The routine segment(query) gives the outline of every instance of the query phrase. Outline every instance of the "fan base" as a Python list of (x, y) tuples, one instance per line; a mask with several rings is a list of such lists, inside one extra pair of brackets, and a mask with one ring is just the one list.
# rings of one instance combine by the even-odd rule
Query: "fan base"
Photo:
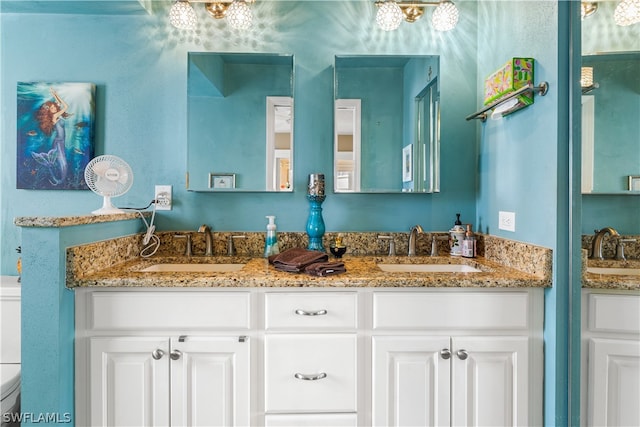
[(127, 212), (121, 209), (115, 208), (104, 208), (104, 207), (94, 211), (92, 211), (93, 216), (94, 215), (106, 215), (119, 214), (123, 214), (127, 213)]
[(99, 209), (92, 212), (93, 215), (104, 215), (121, 214), (128, 213), (121, 209), (114, 207), (111, 201), (111, 196), (103, 196), (103, 206)]

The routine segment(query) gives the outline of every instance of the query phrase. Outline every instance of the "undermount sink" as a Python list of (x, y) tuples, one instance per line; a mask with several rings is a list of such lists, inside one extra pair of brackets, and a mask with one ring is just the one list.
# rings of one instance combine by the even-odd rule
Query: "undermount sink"
[(195, 263), (161, 263), (159, 264), (155, 264), (140, 270), (142, 272), (233, 272), (241, 270), (246, 265), (239, 263), (215, 263), (211, 264), (201, 263), (203, 264)]
[(377, 265), (383, 272), (423, 272), (427, 273), (429, 272), (442, 273), (457, 273), (461, 272), (466, 273), (477, 272), (481, 272), (481, 270), (471, 266), (463, 264), (392, 264), (378, 263)]
[(611, 267), (587, 267), (587, 272), (589, 273), (609, 275), (640, 275), (640, 268), (631, 268), (617, 267), (619, 268)]

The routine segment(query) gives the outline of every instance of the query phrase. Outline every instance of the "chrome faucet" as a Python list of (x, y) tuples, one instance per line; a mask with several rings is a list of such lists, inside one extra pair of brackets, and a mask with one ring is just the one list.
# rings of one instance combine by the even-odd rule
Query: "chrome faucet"
[(415, 256), (416, 254), (416, 247), (415, 249), (417, 234), (420, 233), (424, 233), (423, 228), (419, 225), (414, 225), (410, 230), (408, 246), (409, 246), (408, 251), (408, 256)]
[(604, 259), (603, 254), (603, 241), (605, 236), (608, 235), (618, 237), (619, 233), (611, 227), (605, 227), (599, 230), (594, 230), (595, 234), (594, 238), (592, 242), (592, 248), (591, 252), (590, 259), (598, 259), (600, 260)]
[(205, 241), (206, 247), (204, 256), (213, 256), (213, 238), (210, 227), (205, 224), (203, 224), (199, 227), (198, 232), (200, 233), (204, 233), (205, 235)]

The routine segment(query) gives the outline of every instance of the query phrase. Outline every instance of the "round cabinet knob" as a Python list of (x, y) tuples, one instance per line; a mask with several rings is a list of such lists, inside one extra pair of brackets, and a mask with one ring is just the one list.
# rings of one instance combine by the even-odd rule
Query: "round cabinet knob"
[(182, 354), (182, 352), (178, 350), (173, 350), (170, 354), (170, 358), (173, 360), (177, 360), (181, 358)]
[(161, 359), (164, 355), (165, 353), (164, 351), (160, 349), (157, 349), (153, 351), (152, 354), (153, 359), (157, 360)]
[(440, 351), (440, 355), (442, 359), (446, 359), (444, 360), (450, 359), (451, 355), (451, 354), (450, 350), (445, 348)]
[(459, 359), (461, 360), (465, 360), (468, 358), (468, 354), (466, 350), (462, 349), (463, 350), (458, 350), (456, 353)]

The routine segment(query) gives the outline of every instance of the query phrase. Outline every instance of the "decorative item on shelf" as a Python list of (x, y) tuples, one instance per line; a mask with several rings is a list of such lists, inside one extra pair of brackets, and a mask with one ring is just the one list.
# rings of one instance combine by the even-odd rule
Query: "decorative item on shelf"
[(581, 74), (580, 83), (583, 95), (589, 93), (595, 89), (599, 88), (599, 84), (594, 82), (593, 67), (581, 67)]
[(496, 120), (534, 103), (534, 93), (545, 95), (548, 89), (548, 82), (543, 82), (538, 86), (533, 86), (534, 76), (534, 66), (535, 60), (531, 58), (516, 57), (509, 60), (500, 68), (485, 79), (484, 92), (484, 100), (485, 108), (467, 117), (465, 120), (480, 119), (484, 122), (489, 116), (488, 112), (492, 110), (491, 117)]
[(321, 205), (325, 199), (325, 179), (324, 174), (313, 173), (309, 175), (309, 179), (307, 193), (307, 198), (310, 203), (310, 211), (306, 226), (306, 230), (309, 240), (307, 249), (321, 251), (325, 251), (322, 240), (325, 230), (325, 226), (323, 218)]
[[(487, 105), (499, 100), (523, 87), (533, 83), (534, 79), (534, 58), (528, 58), (516, 57), (509, 60), (500, 68), (485, 79), (484, 88), (484, 104)], [(529, 93), (522, 93), (517, 96), (518, 100), (524, 104), (529, 105), (533, 103), (533, 94)]]
[(229, 24), (232, 28), (240, 30), (245, 30), (251, 27), (253, 19), (253, 15), (249, 5), (255, 2), (255, 0), (219, 0), (215, 1), (207, 0), (177, 0), (171, 7), (169, 13), (169, 22), (176, 28), (181, 29), (192, 30), (196, 28), (198, 19), (192, 3), (203, 3), (205, 9), (212, 18), (219, 19), (227, 18)]
[(459, 13), (453, 2), (447, 0), (439, 1), (406, 1), (384, 0), (376, 0), (375, 4), (377, 8), (376, 19), (377, 26), (385, 31), (392, 31), (397, 29), (403, 20), (410, 23), (417, 22), (424, 14), (426, 7), (431, 6), (435, 7), (432, 17), (432, 24), (435, 30), (442, 32), (452, 30), (457, 24), (459, 17)]

